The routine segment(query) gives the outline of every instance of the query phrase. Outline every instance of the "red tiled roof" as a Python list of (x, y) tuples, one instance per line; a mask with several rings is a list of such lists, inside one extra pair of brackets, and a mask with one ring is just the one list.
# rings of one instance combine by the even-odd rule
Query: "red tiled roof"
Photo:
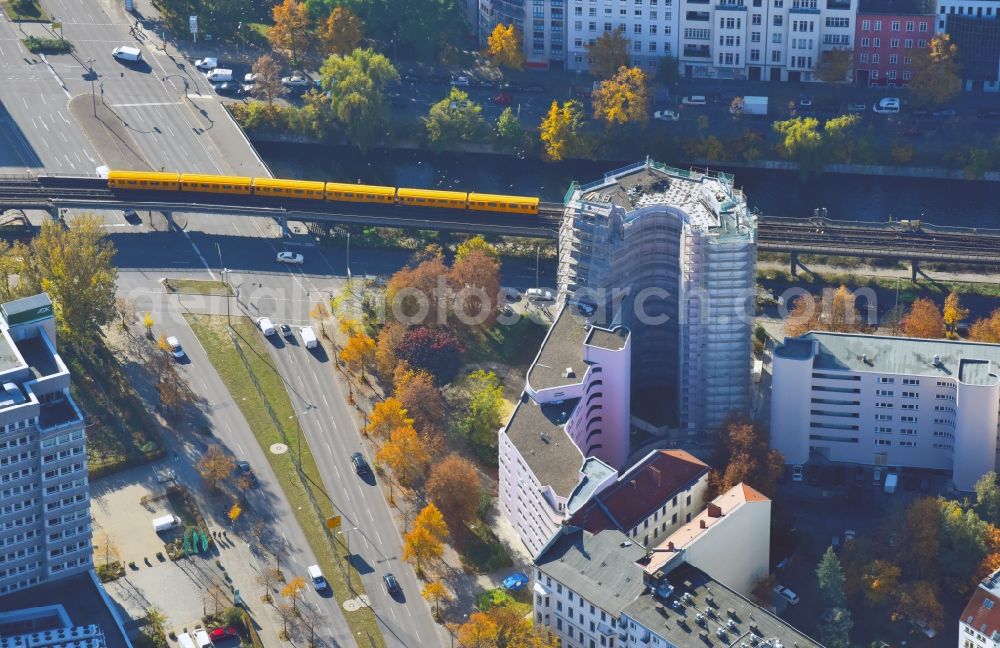
[(565, 524), (581, 527), (594, 534), (607, 529), (616, 529), (626, 533), (649, 516), (675, 494), (708, 472), (709, 466), (684, 450), (661, 450), (655, 452), (619, 478), (618, 482), (594, 497), (571, 517)]
[[(984, 587), (978, 586), (973, 594), (963, 613), (960, 620), (986, 636), (991, 638), (994, 632), (1000, 631), (1000, 600)], [(992, 601), (988, 607), (986, 600)]]
[(750, 486), (742, 482), (739, 486), (742, 486), (744, 497), (747, 502), (762, 501), (768, 501), (768, 498)]

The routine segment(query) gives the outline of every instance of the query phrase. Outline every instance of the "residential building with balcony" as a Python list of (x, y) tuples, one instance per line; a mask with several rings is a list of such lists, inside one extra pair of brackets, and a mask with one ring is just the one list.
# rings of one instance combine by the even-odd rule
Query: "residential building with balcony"
[[(741, 483), (713, 500), (698, 516), (669, 535), (657, 546), (650, 549), (634, 542), (631, 537), (613, 528), (594, 533), (571, 525), (564, 526), (533, 561), (535, 624), (546, 626), (558, 635), (565, 648), (588, 648), (593, 645), (623, 648), (655, 646), (689, 645), (695, 628), (703, 624), (694, 618), (708, 606), (719, 612), (702, 626), (713, 631), (722, 624), (728, 634), (760, 637), (791, 636), (794, 631), (744, 598), (757, 578), (767, 573), (769, 553), (770, 501)], [(739, 629), (726, 625), (728, 607), (739, 613)], [(807, 641), (799, 646), (816, 645)]]
[(605, 34), (620, 31), (629, 42), (630, 62), (632, 66), (640, 67), (650, 76), (655, 74), (658, 66), (665, 55), (677, 57), (677, 30), (680, 0), (607, 0), (599, 5), (591, 0), (567, 0), (567, 60), (569, 70), (588, 70), (588, 47)]
[(554, 534), (565, 520), (581, 507), (596, 493), (615, 482), (629, 455), (630, 414), (629, 399), (631, 368), (631, 334), (625, 327), (602, 328), (575, 314), (572, 308), (564, 306), (559, 311), (526, 377), (525, 390), (511, 417), (499, 434), (499, 489), (501, 508), (533, 556)]
[(967, 91), (1000, 92), (1000, 5), (994, 0), (937, 0), (934, 33), (947, 33), (958, 48), (963, 87)]
[(515, 25), (522, 36), (527, 68), (537, 69), (564, 68), (566, 59), (566, 45), (567, 29), (566, 0), (479, 0), (479, 39), (482, 46), (487, 45), (487, 39), (497, 24)]
[(566, 198), (566, 207), (559, 235), (558, 298), (563, 303), (589, 303), (596, 307), (595, 320), (608, 326), (622, 325), (632, 332), (632, 413), (640, 419), (676, 429), (692, 437), (719, 426), (730, 412), (746, 412), (749, 404), (751, 325), (744, 312), (747, 300), (754, 295), (757, 221), (730, 175), (679, 170), (649, 160), (605, 174), (603, 179), (583, 185), (572, 184)]
[(791, 465), (805, 463), (814, 452), (829, 461), (882, 466), (909, 467), (950, 471), (955, 488), (970, 492), (981, 475), (996, 470), (1000, 416), (1000, 345), (853, 334), (812, 332), (798, 338), (788, 338), (775, 349), (772, 372), (771, 421), (771, 443)]
[(744, 79), (799, 82), (814, 80), (814, 73), (824, 50), (853, 49), (854, 33), (854, 20), (858, 0), (683, 0), (680, 15), (678, 51), (681, 71), (688, 78)]
[(70, 375), (57, 350), (55, 322), (49, 297), (41, 294), (0, 305), (0, 596), (91, 569), (91, 523), (89, 509), (89, 490), (83, 417), (70, 395)]
[(912, 64), (915, 53), (922, 49), (926, 49), (934, 33), (934, 0), (861, 0), (856, 23), (854, 58), (854, 78), (857, 86), (904, 86), (911, 80), (913, 72)]
[(959, 620), (958, 648), (1000, 648), (1000, 569), (992, 573), (981, 581), (972, 595)]

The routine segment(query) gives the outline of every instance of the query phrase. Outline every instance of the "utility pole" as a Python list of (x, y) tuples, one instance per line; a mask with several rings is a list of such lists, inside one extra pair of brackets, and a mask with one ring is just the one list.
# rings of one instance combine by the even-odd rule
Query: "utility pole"
[(540, 246), (536, 246), (536, 288), (539, 288), (539, 266)]

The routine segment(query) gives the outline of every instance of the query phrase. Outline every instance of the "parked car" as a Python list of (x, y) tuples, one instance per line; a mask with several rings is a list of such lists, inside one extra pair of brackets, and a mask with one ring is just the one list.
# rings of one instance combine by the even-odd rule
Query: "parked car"
[(140, 217), (135, 209), (127, 209), (123, 211), (123, 216), (126, 221), (130, 224), (135, 225), (141, 225), (142, 221)]
[(467, 87), (471, 84), (467, 76), (456, 76), (451, 79), (450, 84), (457, 87)]
[(241, 460), (236, 463), (236, 471), (241, 474), (248, 474), (252, 472), (252, 468), (250, 462), (243, 460)]
[(216, 627), (209, 631), (210, 640), (214, 643), (219, 642), (238, 637), (238, 632), (236, 628), (231, 626), (226, 627)]
[(389, 594), (395, 596), (401, 594), (401, 588), (395, 576), (391, 573), (388, 573), (383, 576), (383, 581)]
[(953, 109), (944, 109), (942, 110), (934, 111), (932, 114), (933, 117), (941, 119), (954, 118), (958, 113)]
[(502, 583), (504, 588), (510, 591), (518, 591), (524, 588), (531, 581), (523, 572), (515, 572), (504, 579)]
[(351, 461), (357, 474), (363, 476), (370, 473), (370, 468), (363, 455), (360, 452), (356, 452), (351, 455)]
[(806, 94), (801, 94), (798, 102), (799, 108), (808, 109), (814, 107), (814, 97)]
[(847, 103), (847, 112), (865, 112), (867, 108), (867, 104), (862, 102), (863, 103)]
[(292, 328), (287, 324), (284, 323), (279, 325), (279, 330), (281, 335), (286, 339), (290, 340), (294, 340), (295, 338)]
[(491, 101), (495, 104), (505, 106), (511, 106), (512, 98), (510, 94), (505, 92), (502, 92), (492, 97)]
[(301, 265), (304, 261), (304, 256), (301, 254), (288, 251), (282, 251), (277, 254), (276, 261), (281, 263)]
[(655, 120), (669, 121), (675, 122), (680, 120), (680, 114), (675, 111), (671, 110), (659, 110), (654, 112), (653, 117)]
[(682, 98), (681, 103), (682, 106), (692, 107), (697, 106), (705, 106), (707, 102), (705, 96), (701, 95), (693, 95), (691, 96), (686, 96)]
[(256, 320), (257, 326), (266, 337), (269, 337), (276, 334), (276, 330), (269, 318), (265, 317), (261, 317)]
[(239, 97), (244, 95), (245, 93), (243, 86), (234, 82), (225, 82), (215, 86), (215, 89), (218, 94), (222, 95)]
[(911, 623), (914, 627), (916, 629), (924, 634), (929, 638), (934, 638), (937, 634), (936, 630), (929, 626), (925, 621), (917, 619), (918, 620), (912, 620)]
[(544, 87), (540, 85), (529, 85), (525, 87), (524, 86), (523, 91), (527, 93), (540, 93), (544, 92)]
[(792, 469), (792, 482), (802, 482), (804, 479), (804, 467), (801, 465), (794, 465)]
[(282, 77), (281, 82), (284, 86), (291, 88), (302, 88), (307, 87), (312, 84), (311, 80), (301, 75), (296, 74), (291, 76)]
[(178, 340), (175, 336), (166, 337), (166, 342), (170, 350), (171, 355), (176, 359), (180, 359), (184, 357), (185, 353)]
[(255, 82), (257, 78), (257, 74), (251, 72), (244, 75), (244, 82), (247, 83), (253, 83)]
[(891, 97), (887, 97), (879, 100), (873, 104), (873, 112), (877, 114), (898, 114), (900, 111), (900, 102), (899, 98)]
[(195, 65), (197, 69), (204, 71), (212, 70), (218, 67), (218, 57), (204, 57), (206, 58), (199, 59), (195, 61)]
[(550, 301), (554, 300), (554, 296), (552, 292), (548, 290), (537, 288), (528, 288), (525, 293), (528, 299), (543, 301)]
[(774, 594), (782, 598), (791, 605), (797, 605), (801, 599), (799, 597), (795, 592), (784, 586), (780, 585), (776, 585), (773, 589)]

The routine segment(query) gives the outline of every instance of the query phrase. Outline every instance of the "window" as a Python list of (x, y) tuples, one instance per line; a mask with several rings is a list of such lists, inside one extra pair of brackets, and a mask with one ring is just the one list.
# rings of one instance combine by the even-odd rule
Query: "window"
[(893, 418), (891, 414), (886, 414), (878, 413), (880, 414), (876, 414), (876, 420), (885, 421), (892, 421), (892, 417)]
[(878, 49), (880, 48), (880, 38), (875, 38), (873, 39), (872, 44), (873, 48)]
[[(779, 44), (782, 42), (782, 34), (780, 33), (773, 33), (772, 36), (772, 43)], [(781, 60), (778, 58), (774, 58), (775, 61)], [(779, 52), (775, 52), (773, 53), (777, 53)]]
[(902, 381), (903, 386), (904, 385), (919, 385), (920, 383), (919, 379), (908, 378), (904, 378)]
[(889, 58), (889, 63), (894, 65), (897, 64), (898, 58), (896, 54), (891, 54)]
[(893, 384), (894, 382), (894, 378), (890, 377), (878, 377), (876, 380), (877, 383), (882, 384)]
[[(773, 18), (773, 25), (777, 27), (778, 27), (782, 26), (783, 22), (783, 16), (779, 15), (775, 15)], [(781, 41), (776, 41), (779, 42)]]
[(907, 70), (903, 72), (903, 80), (908, 81), (910, 80), (912, 76), (911, 72)]
[(876, 395), (879, 396), (886, 396), (890, 397), (894, 396), (894, 392), (890, 390), (886, 390), (880, 389), (876, 391)]
[(760, 49), (750, 49), (750, 62), (758, 62), (760, 59)]
[(902, 447), (916, 447), (916, 442), (914, 441), (902, 440), (900, 441), (899, 442), (899, 446)]
[(914, 30), (915, 25), (914, 21), (907, 21), (906, 24), (906, 31), (909, 32), (913, 32)]
[(874, 31), (879, 32), (881, 31), (882, 27), (882, 22), (881, 20), (878, 20), (874, 21)]
[(875, 439), (875, 442), (874, 440), (876, 446), (891, 446), (891, 440), (885, 439)]
[(920, 407), (916, 404), (914, 404), (910, 403), (910, 404), (905, 403), (901, 405), (901, 408), (905, 410), (916, 410)]
[(862, 30), (865, 31), (870, 31), (871, 27), (871, 21), (869, 20), (863, 20), (862, 23)]
[(862, 63), (867, 63), (868, 61), (868, 55), (866, 52), (862, 52), (859, 56), (859, 62)]
[(888, 80), (896, 80), (896, 78), (897, 74), (895, 70), (889, 70), (886, 75)]
[(891, 22), (891, 31), (897, 32), (900, 31), (900, 21), (896, 20), (892, 21)]
[(919, 26), (919, 31), (925, 34), (928, 30), (928, 24), (926, 21), (922, 21)]
[(761, 25), (762, 21), (762, 15), (760, 14), (753, 14), (751, 18), (751, 24), (754, 25)]
[(880, 57), (879, 53), (874, 53), (872, 56), (872, 63), (874, 64), (878, 64), (879, 62)]
[(761, 34), (760, 32), (751, 32), (751, 42), (755, 43), (759, 43)]
[(898, 38), (894, 38), (890, 40), (890, 47), (895, 49), (899, 47), (900, 41)]
[[(777, 63), (781, 63), (781, 52), (775, 49), (772, 53), (772, 62)], [(780, 38), (780, 34), (775, 34), (773, 41), (779, 44), (781, 40)]]
[(922, 49), (927, 47), (927, 41), (921, 38), (918, 42), (917, 46)]
[(892, 434), (892, 428), (884, 426), (877, 426), (874, 431), (878, 434)]
[(868, 48), (870, 44), (870, 41), (868, 37), (863, 37), (861, 40), (861, 47), (864, 48)]
[[(875, 407), (878, 408), (893, 408), (893, 403), (889, 402), (882, 402), (880, 401), (875, 403)], [(876, 61), (878, 60), (874, 61), (872, 62), (878, 62)], [(873, 56), (877, 57), (877, 55)]]
[(845, 28), (849, 26), (849, 18), (845, 17), (827, 17), (825, 20), (825, 27), (836, 27)]

